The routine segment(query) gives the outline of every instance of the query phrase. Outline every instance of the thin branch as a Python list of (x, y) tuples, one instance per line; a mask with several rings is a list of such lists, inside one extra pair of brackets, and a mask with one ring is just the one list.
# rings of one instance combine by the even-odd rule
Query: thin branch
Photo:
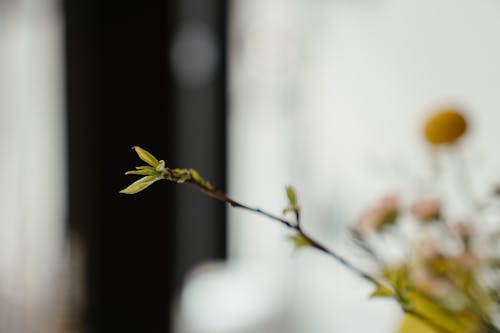
[[(288, 228), (295, 230), (301, 236), (314, 248), (326, 254), (334, 259), (343, 266), (363, 279), (368, 281), (377, 286), (386, 285), (386, 283), (379, 281), (374, 277), (360, 269), (343, 257), (311, 237), (303, 230), (299, 220), (300, 216), (296, 213), (296, 221), (295, 223), (258, 208), (248, 206), (231, 198), (227, 194), (212, 187), (209, 187), (192, 180), (185, 181), (195, 186), (207, 194), (236, 208), (240, 208), (269, 218), (282, 224)], [(405, 306), (397, 299), (396, 299), (403, 312), (416, 318), (438, 331), (442, 333), (455, 333), (447, 328), (437, 323), (424, 314)], [(499, 333), (499, 331), (490, 323), (484, 323), (490, 332)]]
[(196, 182), (187, 180), (187, 182), (197, 187), (209, 195), (232, 206), (232, 207), (239, 208), (253, 212), (258, 214), (263, 215), (271, 219), (283, 224), (289, 228), (296, 229), (296, 226), (291, 222), (285, 219), (265, 211), (261, 209), (248, 206), (233, 199), (228, 196), (225, 193), (215, 189), (208, 189), (202, 185)]
[(345, 267), (357, 275), (366, 280), (372, 283), (376, 286), (384, 284), (382, 283), (372, 276), (353, 265), (353, 264), (337, 253), (329, 249), (315, 240), (310, 236), (304, 232), (300, 226), (297, 226), (295, 229), (299, 232), (301, 236), (305, 238), (311, 245), (311, 246), (324, 253), (334, 258), (338, 262)]
[(301, 225), (301, 220), (300, 209), (296, 209), (294, 212), (296, 220), (296, 224), (300, 229)]
[(289, 228), (298, 232), (310, 245), (312, 247), (330, 256), (343, 266), (360, 277), (372, 283), (376, 286), (385, 284), (379, 281), (374, 277), (358, 268), (346, 259), (337, 253), (327, 248), (327, 247), (311, 237), (304, 231), (299, 223), (295, 223), (258, 208), (251, 207), (235, 200), (231, 198), (225, 193), (213, 188), (208, 188), (194, 181), (187, 181), (205, 192), (209, 195), (234, 207), (246, 210), (265, 216), (282, 224)]

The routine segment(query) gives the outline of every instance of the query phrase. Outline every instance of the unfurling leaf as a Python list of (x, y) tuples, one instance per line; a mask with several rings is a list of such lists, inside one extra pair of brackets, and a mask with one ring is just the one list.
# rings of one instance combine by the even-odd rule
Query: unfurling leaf
[(204, 184), (205, 182), (205, 181), (195, 169), (189, 169), (190, 174), (192, 178), (196, 183), (200, 184)]
[(294, 207), (297, 206), (297, 198), (295, 190), (292, 186), (286, 186), (286, 190), (287, 196), (288, 197), (290, 206)]
[(289, 238), (294, 244), (295, 248), (300, 248), (313, 245), (311, 243), (311, 242), (302, 235), (300, 234), (296, 234), (289, 237)]
[(396, 298), (403, 308), (408, 309), (413, 307), (411, 300), (410, 294), (414, 289), (413, 285), (410, 283), (408, 275), (408, 268), (405, 266), (393, 269), (386, 272), (384, 274), (387, 280), (391, 285), (395, 293)]
[(298, 216), (300, 209), (297, 202), (297, 196), (295, 190), (292, 186), (286, 186), (286, 192), (288, 200), (288, 206), (283, 209), (282, 213), (285, 215), (293, 212), (297, 214)]
[(136, 169), (139, 170), (151, 170), (149, 171), (155, 172), (156, 170), (156, 168), (151, 166), (137, 166)]
[(213, 188), (213, 186), (207, 181), (194, 169), (189, 169), (189, 172), (191, 177), (193, 181), (207, 190), (212, 190)]
[(143, 190), (158, 180), (162, 179), (161, 177), (155, 176), (146, 176), (142, 178), (131, 184), (131, 185), (124, 189), (120, 191), (120, 193), (127, 194), (134, 194), (139, 192)]
[(387, 273), (387, 278), (388, 280), (394, 288), (395, 290), (399, 292), (404, 291), (408, 288), (408, 285), (407, 268), (403, 266), (392, 270)]
[(152, 170), (143, 168), (141, 169), (129, 171), (126, 172), (125, 175), (137, 175), (152, 176), (157, 174), (157, 171), (153, 168), (151, 167)]
[(172, 175), (173, 180), (178, 183), (183, 183), (187, 180), (191, 179), (191, 173), (188, 171), (189, 170), (176, 168), (177, 169), (174, 169), (170, 170)]
[(375, 290), (370, 294), (370, 298), (381, 297), (389, 297), (393, 298), (396, 296), (395, 292), (391, 289), (383, 285), (379, 284), (378, 284)]
[(147, 163), (151, 166), (155, 168), (161, 163), (152, 155), (152, 154), (138, 146), (133, 146), (135, 147), (132, 147), (138, 155), (140, 159)]

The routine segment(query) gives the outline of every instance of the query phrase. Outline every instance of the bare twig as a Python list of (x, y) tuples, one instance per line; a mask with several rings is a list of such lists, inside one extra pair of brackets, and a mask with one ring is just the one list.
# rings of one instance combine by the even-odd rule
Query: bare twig
[[(221, 201), (225, 202), (233, 207), (240, 208), (246, 210), (265, 216), (282, 224), (289, 228), (294, 230), (308, 242), (310, 246), (330, 256), (343, 266), (360, 277), (372, 283), (377, 286), (385, 284), (379, 281), (374, 277), (358, 268), (346, 259), (337, 253), (331, 250), (307, 234), (299, 223), (295, 223), (270, 213), (259, 208), (255, 208), (239, 202), (231, 198), (226, 194), (213, 188), (208, 188), (196, 182), (188, 181), (190, 183), (194, 185), (213, 197)], [(296, 214), (297, 222), (300, 221), (298, 214)]]

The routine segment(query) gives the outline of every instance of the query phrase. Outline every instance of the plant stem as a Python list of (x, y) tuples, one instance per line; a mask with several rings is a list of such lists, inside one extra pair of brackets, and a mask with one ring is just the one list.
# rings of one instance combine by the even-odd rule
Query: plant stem
[[(303, 231), (302, 226), (298, 223), (294, 223), (290, 221), (258, 208), (251, 207), (235, 200), (231, 198), (225, 193), (213, 188), (205, 188), (203, 185), (193, 181), (187, 181), (197, 187), (211, 196), (232, 206), (232, 207), (239, 208), (258, 214), (265, 216), (286, 226), (286, 227), (294, 230), (308, 242), (310, 246), (330, 256), (343, 266), (360, 277), (372, 283), (377, 286), (380, 285), (385, 285), (381, 282), (374, 277), (358, 268), (346, 259), (337, 253), (327, 248), (327, 247), (316, 240)], [(298, 222), (299, 218), (298, 213), (296, 216)]]
[[(288, 228), (294, 230), (308, 242), (310, 246), (326, 254), (334, 259), (340, 264), (358, 276), (377, 286), (386, 286), (387, 284), (380, 281), (371, 275), (358, 268), (349, 261), (334, 251), (328, 248), (307, 234), (302, 228), (298, 212), (295, 212), (296, 221), (295, 223), (258, 208), (252, 207), (237, 201), (233, 199), (223, 192), (218, 190), (211, 186), (209, 187), (192, 180), (185, 181), (195, 186), (207, 194), (236, 208), (240, 208), (266, 217), (282, 224)], [(453, 332), (432, 320), (432, 319), (414, 309), (409, 308), (405, 306), (396, 298), (403, 312), (420, 320), (440, 332), (445, 333), (453, 333)], [(499, 332), (496, 328), (492, 331), (490, 327), (494, 327), (489, 323), (485, 323), (491, 332)], [(388, 287), (392, 290), (392, 285)]]

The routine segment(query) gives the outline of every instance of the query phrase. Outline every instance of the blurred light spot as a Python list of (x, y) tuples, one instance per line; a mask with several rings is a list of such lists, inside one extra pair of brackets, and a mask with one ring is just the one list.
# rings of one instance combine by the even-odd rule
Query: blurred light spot
[(284, 306), (283, 296), (287, 284), (283, 283), (282, 268), (271, 267), (267, 265), (257, 264), (253, 265), (246, 262), (239, 265), (207, 264), (198, 269), (192, 276), (184, 288), (181, 299), (181, 314), (185, 322), (193, 332), (205, 333), (214, 332), (220, 333), (227, 332), (245, 332), (251, 328), (273, 320)]
[(199, 22), (192, 22), (182, 25), (174, 39), (170, 55), (171, 66), (175, 77), (180, 85), (185, 88), (194, 88), (202, 86), (208, 83), (213, 77), (217, 59), (217, 52), (215, 39), (213, 34), (206, 25)]

